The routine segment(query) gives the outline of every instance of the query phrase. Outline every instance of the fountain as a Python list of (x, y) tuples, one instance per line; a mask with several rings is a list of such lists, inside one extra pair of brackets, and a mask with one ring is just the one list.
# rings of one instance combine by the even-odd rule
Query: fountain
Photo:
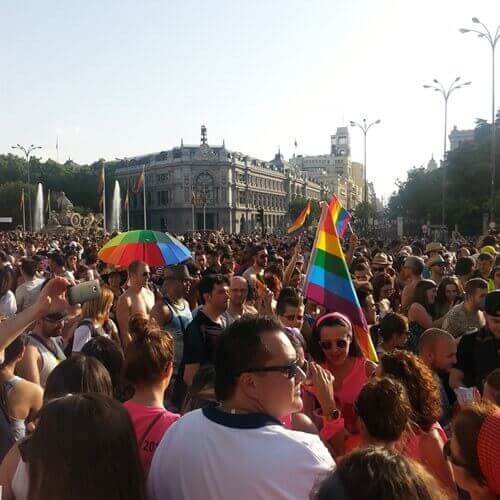
[(44, 226), (44, 210), (43, 189), (42, 184), (38, 183), (35, 201), (34, 216), (33, 231), (36, 232), (41, 230)]
[(121, 200), (120, 185), (118, 181), (119, 180), (115, 180), (112, 203), (110, 225), (110, 232), (116, 231), (120, 231), (121, 207)]

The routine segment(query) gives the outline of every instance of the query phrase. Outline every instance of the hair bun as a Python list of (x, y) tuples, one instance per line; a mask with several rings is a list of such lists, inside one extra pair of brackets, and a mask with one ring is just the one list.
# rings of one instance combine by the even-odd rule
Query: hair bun
[(134, 338), (138, 340), (143, 340), (148, 337), (150, 330), (150, 322), (149, 318), (147, 314), (143, 312), (139, 312), (131, 316), (129, 320), (129, 329)]

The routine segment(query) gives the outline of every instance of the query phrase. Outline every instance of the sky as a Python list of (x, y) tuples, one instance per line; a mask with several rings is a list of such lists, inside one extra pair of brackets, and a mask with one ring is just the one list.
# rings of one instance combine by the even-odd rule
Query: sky
[[(374, 181), (377, 194), (387, 198), (394, 190), (396, 179), (405, 179), (407, 170), (443, 156), (443, 98), (421, 86), (437, 78), (448, 84), (459, 75), (473, 84), (452, 94), (449, 104), (449, 127), (472, 128), (477, 117), (491, 117), (491, 50), (485, 40), (459, 33), (460, 27), (473, 27), (471, 18), (476, 16), (493, 30), (500, 24), (500, 0), (219, 0), (0, 0), (0, 153), (7, 153), (15, 143), (42, 145), (41, 158), (56, 158), (56, 137), (59, 137), (59, 161), (70, 159), (79, 163), (143, 154), (173, 148), (183, 139), (185, 144), (199, 144), (200, 126), (206, 124), (209, 144), (218, 145), (224, 140), (227, 148), (270, 161), (278, 149), (289, 159), (297, 139), (297, 154), (327, 154), (332, 133), (352, 120), (382, 120), (368, 133), (367, 158), (368, 178)], [(364, 155), (361, 130), (351, 129), (352, 160), (361, 161)], [(496, 88), (500, 107), (500, 73)]]

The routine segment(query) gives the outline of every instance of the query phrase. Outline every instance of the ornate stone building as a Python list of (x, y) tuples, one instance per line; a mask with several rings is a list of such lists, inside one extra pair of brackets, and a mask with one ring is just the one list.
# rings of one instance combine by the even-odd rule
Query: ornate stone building
[(131, 192), (135, 181), (144, 168), (145, 173), (147, 226), (152, 229), (175, 232), (195, 230), (224, 228), (226, 232), (245, 232), (258, 228), (257, 215), (259, 209), (264, 209), (264, 226), (267, 230), (284, 229), (289, 223), (287, 215), (289, 203), (297, 196), (319, 200), (326, 197), (327, 187), (307, 178), (299, 172), (288, 166), (279, 152), (272, 161), (262, 161), (241, 153), (227, 150), (224, 143), (220, 146), (212, 146), (208, 144), (206, 127), (202, 126), (200, 145), (181, 145), (170, 150), (120, 160), (115, 171), (123, 193), (129, 188), (131, 228), (143, 228), (143, 197), (142, 190), (135, 194)]
[(348, 209), (354, 209), (362, 200), (364, 185), (358, 171), (360, 164), (355, 164), (351, 159), (350, 137), (349, 132), (347, 127), (338, 127), (335, 134), (331, 136), (330, 150), (330, 154), (306, 156), (299, 155), (290, 159), (290, 165), (296, 168), (309, 178), (313, 177), (323, 179), (331, 192), (335, 194), (344, 206)]

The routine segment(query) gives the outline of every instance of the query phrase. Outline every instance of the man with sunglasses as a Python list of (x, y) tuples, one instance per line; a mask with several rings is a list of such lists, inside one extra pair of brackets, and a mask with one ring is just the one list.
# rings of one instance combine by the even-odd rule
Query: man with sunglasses
[(18, 373), (22, 378), (45, 387), (46, 380), (52, 371), (60, 362), (66, 358), (63, 351), (63, 343), (61, 338), (65, 316), (63, 313), (55, 313), (47, 315), (36, 322), (31, 332), (29, 333), (24, 355), (17, 367)]
[[(268, 317), (238, 319), (220, 337), (215, 362), (215, 394), (220, 403), (188, 413), (169, 430), (155, 452), (149, 475), (150, 499), (174, 498), (179, 500), (201, 498), (212, 500), (223, 498), (237, 498), (241, 500), (252, 500), (256, 498), (289, 499), (308, 498), (310, 490), (320, 476), (334, 467), (334, 461), (318, 436), (286, 429), (279, 420), (302, 409), (301, 386), (306, 377), (300, 368), (295, 349), (277, 321)], [(190, 436), (190, 445), (186, 446), (186, 436)]]
[(149, 315), (154, 305), (155, 301), (153, 292), (147, 287), (151, 274), (149, 266), (141, 261), (134, 261), (128, 266), (129, 287), (119, 298), (117, 303), (116, 314), (122, 347), (125, 349), (131, 339), (128, 329), (129, 318), (136, 313), (144, 313)]

